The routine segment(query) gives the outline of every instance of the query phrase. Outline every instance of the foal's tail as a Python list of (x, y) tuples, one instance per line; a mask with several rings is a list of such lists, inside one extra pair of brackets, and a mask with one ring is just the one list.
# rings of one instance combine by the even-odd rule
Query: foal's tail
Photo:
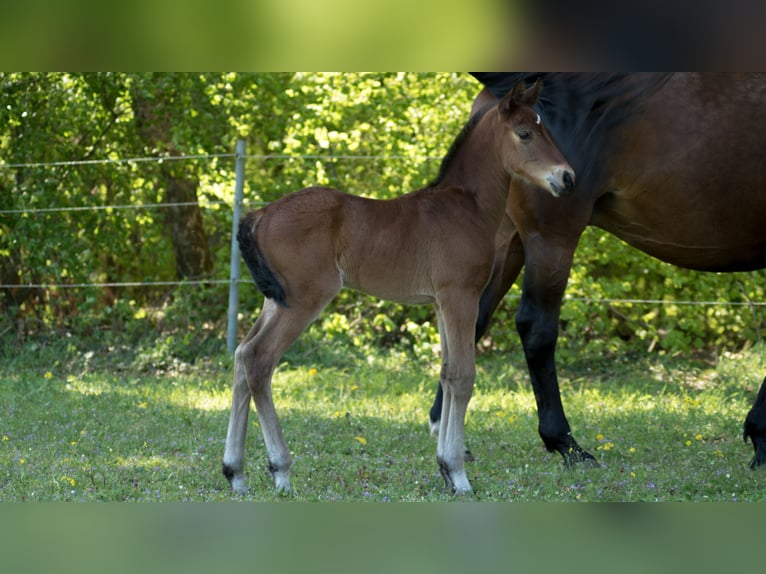
[(257, 243), (256, 232), (257, 226), (263, 214), (261, 211), (252, 211), (244, 216), (240, 221), (237, 236), (240, 252), (258, 288), (265, 297), (273, 300), (280, 305), (287, 307), (285, 289), (267, 263)]

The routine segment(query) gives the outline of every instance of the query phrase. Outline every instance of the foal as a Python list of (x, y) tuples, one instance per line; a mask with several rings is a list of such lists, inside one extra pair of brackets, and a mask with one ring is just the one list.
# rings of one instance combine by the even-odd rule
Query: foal
[(260, 316), (235, 352), (232, 407), (223, 459), (223, 472), (235, 493), (247, 492), (243, 460), (250, 397), (254, 400), (276, 489), (289, 491), (291, 459), (272, 400), (271, 379), (274, 368), (287, 349), (344, 286), (385, 299), (414, 304), (435, 303), (442, 350), (441, 383), (445, 391), (437, 447), (437, 460), (446, 485), (458, 494), (472, 491), (464, 466), (464, 420), (475, 377), (474, 337), (479, 298), (492, 272), (496, 232), (504, 216), (509, 190), (516, 177), (531, 182), (557, 196), (569, 193), (574, 187), (574, 173), (551, 139), (533, 107), (541, 89), (539, 82), (525, 91), (522, 84), (466, 126), (445, 159), (436, 183), (392, 200), (375, 200), (349, 195), (330, 188), (314, 187), (300, 190), (243, 217), (237, 235), (242, 255), (265, 299)]

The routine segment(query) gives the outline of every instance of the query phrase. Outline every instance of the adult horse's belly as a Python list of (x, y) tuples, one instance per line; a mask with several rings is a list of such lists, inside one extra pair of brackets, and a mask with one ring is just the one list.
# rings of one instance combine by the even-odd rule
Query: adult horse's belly
[(747, 271), (766, 267), (766, 195), (757, 193), (761, 197), (724, 190), (720, 192), (726, 201), (697, 201), (677, 196), (660, 187), (656, 190), (639, 194), (614, 192), (605, 195), (596, 203), (591, 224), (604, 229), (629, 244), (656, 258), (681, 267), (705, 271)]

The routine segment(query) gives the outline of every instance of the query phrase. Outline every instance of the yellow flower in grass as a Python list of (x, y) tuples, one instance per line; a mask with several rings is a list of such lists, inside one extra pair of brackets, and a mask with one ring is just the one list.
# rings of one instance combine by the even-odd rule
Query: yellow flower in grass
[(309, 376), (315, 376), (318, 372), (318, 370), (316, 368), (312, 367), (308, 372)]
[(367, 440), (364, 437), (360, 436), (356, 436), (354, 439), (362, 445), (366, 445), (367, 444)]

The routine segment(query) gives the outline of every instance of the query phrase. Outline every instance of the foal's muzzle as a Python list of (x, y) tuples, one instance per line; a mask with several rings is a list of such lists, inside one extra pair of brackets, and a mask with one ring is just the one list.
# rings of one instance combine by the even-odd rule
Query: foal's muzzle
[(575, 185), (575, 176), (573, 171), (563, 168), (558, 168), (546, 179), (553, 193), (556, 197), (568, 196), (574, 189)]

